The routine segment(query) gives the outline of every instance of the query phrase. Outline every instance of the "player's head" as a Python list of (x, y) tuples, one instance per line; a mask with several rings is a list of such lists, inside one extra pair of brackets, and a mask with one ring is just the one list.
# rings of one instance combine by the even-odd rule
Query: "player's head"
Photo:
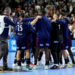
[(22, 12), (21, 11), (18, 15), (18, 16), (20, 20), (18, 21), (22, 21), (24, 17), (24, 13)]
[(54, 13), (53, 15), (53, 19), (58, 19), (58, 15)]
[(18, 13), (18, 17), (20, 17), (24, 18), (25, 13), (23, 11), (19, 11)]
[(10, 16), (11, 12), (11, 8), (10, 7), (6, 7), (4, 10), (4, 14), (8, 16)]
[(46, 12), (43, 10), (39, 10), (38, 13), (38, 15), (43, 16), (45, 16)]
[(59, 14), (59, 19), (63, 19), (63, 17), (65, 14), (63, 12)]
[(40, 15), (41, 17), (42, 13), (40, 9), (38, 12), (37, 10), (37, 15)]
[(46, 15), (46, 11), (44, 10), (42, 10), (42, 15), (46, 16), (44, 15)]

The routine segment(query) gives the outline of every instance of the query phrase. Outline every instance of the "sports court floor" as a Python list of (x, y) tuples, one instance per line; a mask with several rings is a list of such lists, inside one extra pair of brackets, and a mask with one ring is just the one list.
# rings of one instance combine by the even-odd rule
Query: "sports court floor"
[[(12, 72), (0, 73), (0, 75), (25, 75), (23, 74), (28, 75), (75, 75), (75, 68), (66, 68), (68, 69), (63, 69), (49, 70), (44, 70), (40, 69), (38, 70), (34, 70), (30, 72)], [(8, 66), (11, 67), (12, 67), (13, 62), (14, 60), (15, 52), (9, 52), (8, 61)], [(0, 60), (0, 66), (2, 66), (2, 60)]]

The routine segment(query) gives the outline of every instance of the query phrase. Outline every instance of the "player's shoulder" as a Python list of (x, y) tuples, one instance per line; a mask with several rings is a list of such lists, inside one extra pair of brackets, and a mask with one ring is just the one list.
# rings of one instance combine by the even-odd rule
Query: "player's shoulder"
[(45, 16), (41, 17), (47, 22), (51, 22), (49, 18)]
[(7, 16), (3, 15), (0, 15), (0, 19), (5, 18)]
[(4, 15), (0, 15), (0, 21), (5, 21), (3, 22), (7, 21), (7, 17)]

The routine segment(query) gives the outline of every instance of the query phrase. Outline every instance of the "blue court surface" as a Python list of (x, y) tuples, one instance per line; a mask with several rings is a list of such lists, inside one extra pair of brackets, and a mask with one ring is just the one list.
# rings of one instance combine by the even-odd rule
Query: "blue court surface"
[[(41, 69), (37, 70), (33, 70), (32, 72), (10, 72), (4, 73), (0, 73), (0, 75), (25, 75), (23, 74), (28, 75), (75, 75), (75, 68), (68, 68), (66, 69), (62, 69), (50, 70), (52, 69), (48, 70), (41, 70), (43, 69), (39, 70)], [(11, 67), (12, 67), (13, 61), (14, 61), (15, 53), (16, 52), (9, 52), (8, 59), (8, 66)], [(3, 63), (1, 59), (0, 61), (0, 66), (2, 66), (2, 62)]]

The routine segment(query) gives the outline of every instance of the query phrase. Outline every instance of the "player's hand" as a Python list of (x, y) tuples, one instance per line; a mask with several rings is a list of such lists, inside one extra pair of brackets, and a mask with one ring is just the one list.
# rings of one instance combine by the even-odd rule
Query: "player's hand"
[(38, 16), (35, 18), (40, 19), (42, 18), (42, 16)]
[(53, 22), (54, 22), (57, 20), (55, 19), (50, 20)]

